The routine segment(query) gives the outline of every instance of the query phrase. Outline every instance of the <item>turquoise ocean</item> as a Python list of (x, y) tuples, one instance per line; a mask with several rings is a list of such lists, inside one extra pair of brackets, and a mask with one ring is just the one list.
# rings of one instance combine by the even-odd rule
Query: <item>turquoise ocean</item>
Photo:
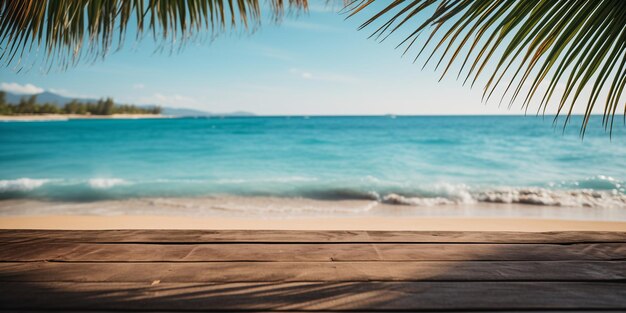
[(580, 117), (575, 117), (567, 128), (554, 126), (550, 117), (496, 116), (447, 116), (299, 117), (191, 118), (117, 120), (110, 119), (25, 122), (0, 122), (0, 199), (4, 201), (17, 199), (75, 202), (148, 198), (191, 198), (219, 196), (297, 198), (324, 200), (371, 200), (385, 203), (424, 206), (486, 202), (588, 207), (611, 207), (626, 208), (626, 130), (620, 118), (614, 127), (611, 139), (600, 125), (599, 117), (594, 117), (584, 137), (579, 135)]

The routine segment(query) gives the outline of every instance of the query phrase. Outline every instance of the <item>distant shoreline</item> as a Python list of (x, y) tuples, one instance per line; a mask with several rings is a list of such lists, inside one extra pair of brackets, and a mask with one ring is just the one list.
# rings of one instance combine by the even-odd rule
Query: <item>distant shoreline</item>
[(0, 115), (0, 121), (58, 121), (78, 119), (154, 119), (173, 118), (173, 116), (158, 114), (124, 114), (102, 115), (93, 115), (71, 114), (23, 114), (21, 115)]

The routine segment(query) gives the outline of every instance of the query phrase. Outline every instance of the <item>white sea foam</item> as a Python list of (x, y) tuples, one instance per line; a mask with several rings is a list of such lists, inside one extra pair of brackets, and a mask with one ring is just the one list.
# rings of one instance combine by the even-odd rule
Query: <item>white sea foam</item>
[[(298, 198), (324, 200), (366, 200), (378, 203), (424, 207), (432, 207), (450, 205), (465, 205), (479, 203), (525, 204), (531, 205), (576, 208), (608, 208), (626, 209), (626, 194), (624, 190), (625, 182), (606, 176), (600, 176), (576, 182), (557, 183), (546, 188), (536, 187), (480, 187), (457, 184), (437, 183), (416, 188), (409, 185), (390, 183), (370, 177), (364, 179), (370, 184), (358, 185), (354, 188), (337, 188), (338, 183), (325, 185), (321, 183), (307, 184), (315, 178), (295, 176), (287, 176), (262, 180), (245, 180), (246, 183), (263, 181), (280, 182), (275, 193), (259, 194), (284, 198)], [(185, 190), (179, 183), (210, 183), (210, 180), (176, 180), (162, 179), (142, 181), (129, 181), (119, 178), (65, 179), (44, 179), (21, 178), (9, 180), (0, 180), (0, 192), (28, 192), (49, 184), (55, 188), (42, 188), (46, 196), (75, 197), (82, 189), (71, 186), (84, 186), (98, 190), (110, 189), (117, 186), (134, 185), (138, 197), (159, 196), (159, 189), (147, 189), (143, 192), (142, 186), (147, 184), (151, 186), (156, 183), (163, 183), (167, 185), (157, 187), (175, 193), (178, 189)], [(231, 193), (231, 190), (223, 190), (213, 185), (207, 185), (205, 195), (200, 189), (199, 196)], [(281, 207), (274, 210), (294, 210)], [(235, 180), (230, 180), (230, 184), (237, 184)], [(227, 184), (224, 180), (217, 184)], [(245, 185), (240, 189), (246, 191)], [(296, 181), (295, 188), (291, 186)], [(236, 190), (233, 195), (237, 195)]]
[(116, 186), (121, 185), (125, 185), (129, 184), (128, 182), (122, 179), (116, 178), (93, 178), (88, 181), (89, 186), (95, 189), (107, 189)]
[(588, 207), (597, 208), (601, 207), (610, 208), (626, 208), (626, 195), (621, 193), (616, 190), (606, 191), (599, 191), (586, 189), (568, 190), (549, 190), (541, 188), (536, 188), (514, 189), (500, 189), (482, 192), (476, 195), (476, 199), (481, 202), (502, 203), (513, 203), (526, 204), (571, 207)]
[(445, 205), (456, 204), (457, 202), (453, 200), (447, 198), (439, 197), (406, 197), (396, 194), (390, 194), (383, 197), (382, 202), (389, 204), (407, 205), (420, 206), (432, 206)]
[(49, 179), (40, 179), (22, 178), (11, 180), (0, 180), (0, 192), (7, 191), (28, 191), (33, 190), (40, 187), (50, 181)]
[(447, 199), (449, 199), (455, 203), (465, 203), (463, 204), (475, 203), (476, 201), (472, 194), (471, 195), (470, 187), (464, 184), (457, 184), (439, 183), (434, 185), (433, 191), (434, 191), (438, 194), (442, 195)]
[(550, 190), (539, 188), (531, 188), (519, 189), (509, 188), (484, 191), (471, 194), (469, 193), (462, 197), (450, 197), (446, 196), (428, 197), (420, 197), (404, 196), (392, 193), (382, 197), (382, 202), (389, 204), (420, 206), (430, 206), (464, 204), (469, 204), (478, 202), (491, 203), (518, 204), (524, 204), (544, 206), (591, 208), (619, 208), (626, 209), (626, 195), (615, 191), (573, 190)]
[(425, 193), (433, 195), (427, 196), (405, 196), (395, 193), (391, 193), (386, 195), (381, 198), (381, 202), (391, 204), (421, 206), (435, 206), (442, 205), (465, 204), (471, 204), (477, 202), (470, 190), (469, 186), (462, 184), (438, 183), (424, 189)]

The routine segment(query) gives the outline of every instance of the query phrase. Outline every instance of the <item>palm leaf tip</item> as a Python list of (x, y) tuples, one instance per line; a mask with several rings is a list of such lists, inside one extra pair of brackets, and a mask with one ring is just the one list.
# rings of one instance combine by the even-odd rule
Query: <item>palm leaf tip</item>
[(308, 0), (267, 0), (267, 6), (262, 6), (259, 0), (57, 0), (53, 1), (29, 0), (0, 0), (0, 61), (6, 66), (21, 66), (28, 57), (36, 52), (42, 52), (50, 65), (59, 64), (65, 67), (77, 63), (82, 56), (99, 57), (105, 56), (115, 42), (121, 47), (130, 24), (135, 24), (139, 40), (144, 32), (150, 32), (155, 40), (165, 43), (180, 43), (181, 46), (193, 36), (203, 31), (207, 31), (213, 35), (240, 25), (247, 29), (260, 23), (263, 8), (267, 8), (275, 20), (279, 20), (287, 10), (304, 11), (308, 9)]
[(490, 0), (401, 0), (386, 2), (371, 0), (354, 0), (349, 3), (345, 11), (352, 15), (364, 15), (368, 12), (373, 12), (361, 27), (365, 28), (378, 24), (372, 33), (379, 38), (385, 38), (393, 33), (402, 32), (403, 36), (400, 43), (407, 51), (416, 46), (421, 33), (426, 32), (429, 36), (420, 44), (418, 56), (425, 51), (429, 51), (425, 64), (434, 63), (444, 76), (454, 68), (458, 70), (455, 76), (472, 85), (480, 81), (484, 84), (483, 97), (486, 101), (500, 93), (502, 101), (511, 105), (517, 101), (525, 111), (532, 105), (536, 106), (537, 114), (545, 113), (548, 106), (553, 106), (557, 117), (565, 115), (565, 126), (577, 105), (585, 108), (581, 131), (583, 136), (591, 115), (603, 105), (602, 124), (606, 130), (611, 131), (616, 114), (623, 112), (626, 123), (626, 103), (623, 93), (626, 82), (626, 1), (616, 0), (570, 0), (566, 5), (559, 1), (522, 0), (512, 1)]

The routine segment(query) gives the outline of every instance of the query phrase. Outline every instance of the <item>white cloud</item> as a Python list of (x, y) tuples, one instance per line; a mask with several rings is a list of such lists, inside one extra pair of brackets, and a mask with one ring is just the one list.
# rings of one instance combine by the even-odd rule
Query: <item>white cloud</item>
[(132, 85), (133, 89), (141, 89), (145, 88), (145, 85), (141, 83), (136, 83), (138, 84), (134, 84), (133, 87)]
[(40, 93), (44, 91), (44, 89), (36, 86), (32, 84), (26, 84), (22, 85), (18, 83), (6, 83), (2, 82), (4, 83), (0, 83), (0, 89), (9, 92), (19, 94), (36, 94)]
[(340, 74), (336, 73), (314, 73), (296, 68), (292, 68), (288, 71), (292, 74), (298, 76), (303, 79), (308, 80), (323, 81), (327, 82), (344, 83), (353, 83), (357, 81), (357, 78), (349, 75)]

